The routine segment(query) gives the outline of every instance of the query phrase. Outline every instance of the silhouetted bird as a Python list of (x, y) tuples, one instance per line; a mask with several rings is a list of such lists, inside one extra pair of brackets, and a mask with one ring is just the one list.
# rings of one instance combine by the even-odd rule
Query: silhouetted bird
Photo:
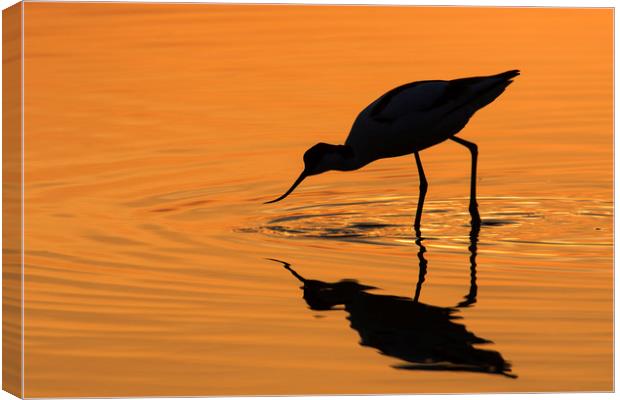
[(472, 225), (480, 225), (480, 217), (477, 209), (475, 184), (476, 178), (477, 148), (475, 144), (455, 136), (464, 127), (475, 112), (495, 100), (519, 74), (519, 70), (512, 70), (497, 75), (449, 80), (432, 80), (409, 83), (392, 89), (367, 106), (358, 116), (353, 125), (344, 145), (337, 145), (318, 143), (304, 153), (304, 170), (288, 191), (278, 198), (267, 203), (277, 202), (288, 196), (306, 177), (332, 170), (348, 171), (358, 169), (378, 159), (414, 154), (420, 178), (420, 193), (415, 225), (419, 227), (427, 183), (419, 155), (420, 151), (449, 139), (467, 147), (472, 155), (470, 204), (469, 208), (472, 219)]

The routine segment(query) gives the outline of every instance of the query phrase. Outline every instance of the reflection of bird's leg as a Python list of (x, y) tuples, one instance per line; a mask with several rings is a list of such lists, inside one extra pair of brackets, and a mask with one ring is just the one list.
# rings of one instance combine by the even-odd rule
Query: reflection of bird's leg
[(480, 226), (481, 221), (476, 200), (476, 180), (477, 160), (478, 150), (477, 145), (473, 143), (457, 137), (453, 135), (450, 139), (460, 144), (466, 146), (470, 150), (472, 157), (471, 179), (470, 198), (470, 202), (469, 209), (471, 217), (472, 218), (471, 223), (472, 227)]
[(427, 269), (427, 262), (424, 256), (426, 249), (422, 242), (423, 239), (421, 238), (419, 229), (417, 233), (418, 236), (415, 242), (419, 247), (418, 257), (419, 261), (419, 272), (418, 281), (416, 285), (416, 289), (415, 294), (413, 300), (416, 304), (418, 302), (423, 282), (424, 282)]
[(470, 276), (471, 276), (469, 293), (465, 296), (463, 301), (458, 304), (457, 307), (467, 307), (472, 304), (476, 303), (477, 290), (476, 277), (476, 262), (477, 250), (478, 236), (480, 229), (479, 225), (477, 226), (472, 226), (470, 233), (470, 244), (469, 248), (470, 254)]
[(419, 196), (414, 226), (416, 233), (417, 237), (420, 238), (420, 225), (423, 207), (428, 185), (420, 158), (418, 152), (414, 152), (416, 163), (418, 169), (419, 177)]

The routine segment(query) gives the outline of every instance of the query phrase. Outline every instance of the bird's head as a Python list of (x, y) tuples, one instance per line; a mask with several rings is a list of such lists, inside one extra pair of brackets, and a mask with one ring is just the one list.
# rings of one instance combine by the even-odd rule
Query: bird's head
[(308, 176), (317, 175), (330, 170), (346, 170), (347, 160), (353, 158), (353, 151), (350, 146), (340, 145), (335, 145), (324, 143), (318, 143), (310, 148), (305, 152), (303, 157), (304, 163), (304, 169), (298, 178), (287, 192), (278, 198), (274, 200), (265, 203), (265, 204), (277, 202), (285, 198)]

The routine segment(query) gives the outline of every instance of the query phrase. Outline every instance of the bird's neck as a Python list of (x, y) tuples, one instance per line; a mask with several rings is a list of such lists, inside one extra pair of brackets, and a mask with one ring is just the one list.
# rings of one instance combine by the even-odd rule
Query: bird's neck
[(361, 167), (357, 165), (353, 162), (349, 160), (335, 160), (332, 164), (330, 169), (332, 170), (343, 171), (348, 171), (355, 170)]
[(350, 152), (342, 152), (336, 153), (330, 161), (330, 166), (332, 170), (345, 171), (349, 171), (358, 169), (362, 167), (368, 163), (362, 161), (356, 154), (354, 154), (351, 149)]

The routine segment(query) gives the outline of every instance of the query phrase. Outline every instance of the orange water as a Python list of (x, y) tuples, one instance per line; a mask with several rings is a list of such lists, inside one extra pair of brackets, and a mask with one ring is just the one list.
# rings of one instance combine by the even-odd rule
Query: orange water
[[(25, 8), (25, 396), (86, 396), (381, 393), (612, 390), (612, 350), (612, 178), (612, 9), (364, 7), (26, 3)], [(417, 198), (417, 171), (412, 157), (378, 161), (357, 172), (330, 173), (308, 179), (285, 201), (271, 205), (261, 204), (281, 194), (301, 171), (303, 151), (316, 142), (342, 143), (357, 112), (386, 90), (408, 81), (489, 74), (519, 67), (523, 73), (498, 100), (477, 114), (459, 136), (479, 144), (479, 203), (484, 225), (472, 243), (468, 221), (469, 153), (451, 141), (421, 152), (430, 186), (422, 222), (423, 254), (411, 229)], [(492, 342), (474, 348), (498, 352), (511, 366), (516, 379), (492, 373), (438, 370), (398, 369), (406, 361), (359, 344), (361, 331), (353, 327), (359, 311), (308, 309), (297, 279), (271, 258), (287, 262), (303, 277), (331, 283), (348, 277), (379, 288), (368, 293), (412, 298), (419, 283), (419, 302), (444, 308), (456, 306), (471, 291), (471, 247), (475, 247), (477, 302), (456, 312), (467, 331)], [(428, 264), (423, 283), (418, 281), (421, 255)], [(415, 316), (404, 313), (396, 321), (415, 324)], [(446, 333), (424, 324), (436, 338)], [(392, 305), (380, 313), (398, 312)]]

